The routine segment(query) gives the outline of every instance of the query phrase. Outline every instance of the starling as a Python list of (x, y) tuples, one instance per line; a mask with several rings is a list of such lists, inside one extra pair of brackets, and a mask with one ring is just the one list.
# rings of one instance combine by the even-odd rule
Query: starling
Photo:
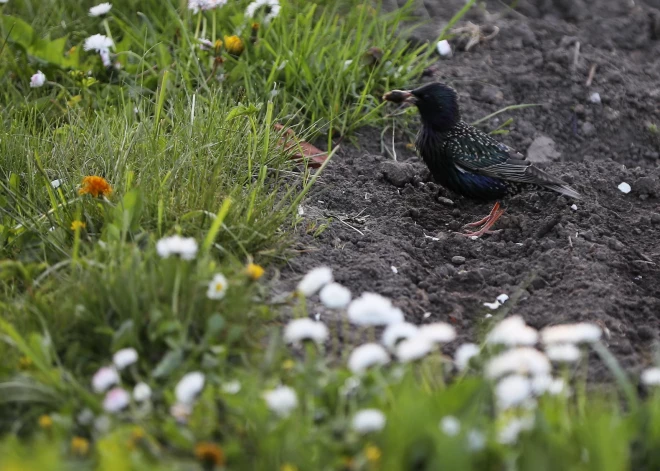
[(579, 198), (580, 194), (562, 181), (532, 165), (524, 156), (461, 120), (457, 95), (454, 89), (437, 81), (409, 91), (394, 90), (385, 94), (383, 99), (391, 102), (412, 104), (416, 105), (421, 116), (422, 126), (416, 140), (416, 148), (437, 182), (452, 191), (468, 198), (483, 201), (497, 201), (488, 216), (465, 227), (477, 228), (474, 232), (465, 232), (466, 236), (481, 236), (487, 233), (504, 212), (498, 200), (528, 189), (548, 189), (573, 198)]

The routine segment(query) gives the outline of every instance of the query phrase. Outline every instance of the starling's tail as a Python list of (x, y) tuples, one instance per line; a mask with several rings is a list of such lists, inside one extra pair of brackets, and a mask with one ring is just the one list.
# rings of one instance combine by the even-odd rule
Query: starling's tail
[(568, 185), (561, 183), (552, 183), (548, 184), (545, 184), (544, 187), (559, 193), (576, 199), (580, 199), (581, 197), (580, 193), (579, 193)]

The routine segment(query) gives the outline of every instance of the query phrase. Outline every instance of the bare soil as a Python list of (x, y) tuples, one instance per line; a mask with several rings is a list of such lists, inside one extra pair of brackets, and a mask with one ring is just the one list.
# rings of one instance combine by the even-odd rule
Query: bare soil
[[(608, 344), (625, 367), (636, 369), (651, 363), (660, 328), (660, 135), (652, 133), (649, 124), (660, 124), (660, 14), (658, 1), (630, 2), (616, 0), (520, 1), (516, 10), (489, 1), (486, 10), (475, 8), (466, 19), (481, 27), (485, 35), (498, 29), (500, 33), (465, 52), (466, 37), (452, 38), (453, 56), (436, 63), (434, 76), (421, 79), (446, 81), (458, 90), (464, 119), (470, 122), (511, 104), (534, 103), (543, 105), (504, 113), (484, 124), (488, 131), (513, 118), (509, 133), (498, 137), (580, 191), (584, 198), (576, 202), (552, 193), (530, 192), (505, 200), (506, 213), (496, 226), (503, 232), (474, 241), (457, 234), (463, 225), (485, 216), (491, 207), (459, 197), (433, 183), (424, 165), (409, 146), (410, 136), (397, 133), (394, 137), (397, 161), (381, 147), (380, 130), (364, 130), (359, 136), (359, 145), (342, 145), (306, 202), (296, 247), (299, 252), (283, 273), (288, 288), (309, 268), (324, 264), (334, 269), (335, 278), (355, 292), (372, 291), (391, 297), (413, 323), (445, 321), (455, 324), (463, 339), (477, 340), (480, 327), (490, 315), (521, 314), (531, 326), (539, 328), (561, 322), (596, 321), (609, 332)], [(455, 2), (427, 2), (420, 16), (428, 15), (437, 31), (463, 3)], [(483, 305), (504, 292), (513, 298), (494, 312)], [(617, 188), (624, 181), (633, 189), (626, 195)], [(392, 134), (389, 130), (384, 141), (391, 148)], [(330, 224), (323, 232), (315, 230), (327, 220)], [(600, 104), (589, 99), (597, 91)]]

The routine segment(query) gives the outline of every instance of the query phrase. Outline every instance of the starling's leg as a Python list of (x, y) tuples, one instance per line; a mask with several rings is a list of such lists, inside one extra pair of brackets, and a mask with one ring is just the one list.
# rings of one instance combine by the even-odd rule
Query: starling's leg
[(463, 226), (464, 227), (480, 227), (488, 222), (489, 219), (493, 217), (500, 207), (500, 203), (496, 202), (488, 216), (487, 216), (480, 220), (476, 222), (470, 223)]
[(485, 234), (496, 232), (499, 231), (490, 231), (490, 229), (495, 223), (502, 215), (506, 211), (503, 209), (499, 209), (493, 214), (489, 215), (488, 220), (482, 226), (478, 231), (472, 232), (463, 233), (462, 235), (469, 237), (480, 237)]

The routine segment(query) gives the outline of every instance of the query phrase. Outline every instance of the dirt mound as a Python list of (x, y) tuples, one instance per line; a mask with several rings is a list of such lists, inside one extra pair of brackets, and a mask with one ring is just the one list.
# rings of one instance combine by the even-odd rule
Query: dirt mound
[[(374, 291), (391, 297), (415, 323), (441, 319), (455, 324), (465, 339), (474, 339), (487, 316), (509, 312), (522, 315), (529, 324), (538, 328), (559, 322), (596, 321), (610, 332), (609, 345), (626, 366), (638, 367), (651, 361), (652, 345), (660, 333), (660, 139), (649, 124), (660, 124), (660, 49), (652, 7), (620, 5), (619, 1), (574, 2), (570, 15), (555, 2), (538, 2), (527, 16), (505, 10), (493, 13), (472, 13), (474, 22), (500, 29), (495, 37), (465, 52), (456, 47), (462, 38), (454, 38), (455, 55), (437, 64), (436, 78), (452, 84), (459, 92), (463, 116), (468, 122), (512, 104), (535, 103), (543, 105), (500, 115), (499, 124), (512, 117), (511, 133), (498, 137), (583, 193), (578, 202), (550, 193), (526, 193), (505, 201), (506, 213), (497, 225), (503, 232), (476, 241), (454, 234), (464, 224), (484, 217), (491, 208), (456, 196), (431, 182), (425, 166), (406, 145), (408, 139), (397, 135), (397, 161), (381, 153), (379, 132), (366, 130), (360, 137), (360, 148), (343, 146), (303, 206), (306, 220), (318, 224), (328, 217), (331, 225), (318, 236), (301, 232), (297, 247), (304, 253), (292, 261), (285, 275), (290, 284), (311, 266), (325, 264), (333, 268), (337, 279), (356, 292)], [(484, 306), (504, 292), (513, 298), (495, 312)], [(624, 181), (633, 189), (626, 195), (616, 187)], [(582, 5), (592, 13), (587, 17), (578, 13)], [(487, 126), (496, 127), (499, 121), (491, 120)]]

